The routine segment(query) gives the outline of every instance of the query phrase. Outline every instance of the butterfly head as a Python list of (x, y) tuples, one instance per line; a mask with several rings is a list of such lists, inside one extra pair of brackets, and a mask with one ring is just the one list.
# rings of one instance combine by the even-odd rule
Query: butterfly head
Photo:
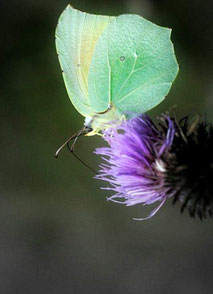
[(102, 130), (108, 129), (108, 128), (119, 125), (120, 124), (124, 121), (126, 120), (126, 118), (124, 114), (119, 111), (116, 107), (112, 105), (110, 108), (109, 108), (104, 112), (100, 113), (96, 113), (94, 116), (90, 117), (86, 117), (84, 125), (86, 126), (84, 127), (89, 127), (93, 130), (92, 131), (87, 133), (86, 136), (100, 135)]

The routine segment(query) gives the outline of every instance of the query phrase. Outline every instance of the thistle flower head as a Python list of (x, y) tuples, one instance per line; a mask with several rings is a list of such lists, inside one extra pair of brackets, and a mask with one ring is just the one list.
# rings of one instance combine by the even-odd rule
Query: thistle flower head
[(124, 123), (120, 126), (106, 130), (103, 137), (110, 146), (96, 149), (96, 153), (101, 155), (105, 163), (101, 164), (99, 174), (95, 177), (109, 183), (109, 187), (105, 189), (114, 191), (114, 194), (108, 198), (109, 200), (129, 206), (141, 203), (145, 205), (158, 202), (157, 207), (145, 218), (139, 218), (142, 220), (152, 217), (160, 208), (168, 198), (173, 198), (173, 203), (181, 202), (181, 213), (187, 207), (192, 218), (197, 215), (202, 219), (208, 214), (212, 216), (213, 210), (213, 131), (212, 126), (198, 120), (190, 121), (188, 117), (184, 118), (178, 122), (175, 119), (168, 116), (161, 116), (157, 127), (147, 115), (143, 115)]
[(180, 120), (180, 122), (175, 124), (176, 132), (170, 151), (171, 154), (174, 154), (174, 159), (167, 174), (167, 182), (173, 191), (173, 204), (180, 200), (181, 204), (181, 212), (188, 208), (190, 216), (194, 217), (197, 215), (200, 219), (204, 218), (208, 215), (211, 216), (213, 212), (213, 129), (212, 125), (205, 122), (201, 122), (198, 116), (194, 120), (190, 121), (190, 117), (186, 117)]
[(115, 194), (107, 199), (118, 203), (122, 203), (129, 206), (141, 203), (145, 205), (154, 203), (160, 201), (157, 207), (147, 218), (153, 216), (163, 204), (169, 195), (167, 190), (171, 189), (165, 183), (166, 172), (169, 164), (169, 160), (170, 156), (169, 152), (174, 138), (175, 130), (172, 120), (168, 117), (164, 118), (167, 122), (167, 132), (162, 132), (157, 128), (148, 116), (143, 115), (126, 122), (118, 127), (109, 129), (104, 132), (104, 138), (110, 146), (96, 149), (96, 153), (104, 156), (105, 164), (102, 164), (99, 173), (96, 178), (106, 181), (111, 185), (106, 189), (115, 191)]

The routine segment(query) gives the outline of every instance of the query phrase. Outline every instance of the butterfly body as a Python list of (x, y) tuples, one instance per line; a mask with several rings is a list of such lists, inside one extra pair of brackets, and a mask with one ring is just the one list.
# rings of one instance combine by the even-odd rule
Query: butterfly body
[(90, 126), (93, 131), (90, 132), (86, 135), (88, 136), (97, 135), (95, 134), (100, 134), (101, 130), (106, 129), (115, 125), (122, 123), (122, 121), (126, 120), (126, 116), (119, 111), (115, 106), (111, 105), (105, 112), (97, 113), (96, 113), (91, 117), (87, 116), (85, 119), (85, 126)]

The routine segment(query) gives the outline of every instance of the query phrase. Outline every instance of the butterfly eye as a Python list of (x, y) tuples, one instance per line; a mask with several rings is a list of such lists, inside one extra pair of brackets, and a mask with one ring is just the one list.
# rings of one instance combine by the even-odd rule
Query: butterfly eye
[(123, 61), (121, 62), (125, 61), (126, 58), (123, 56), (121, 56), (120, 59), (120, 61)]

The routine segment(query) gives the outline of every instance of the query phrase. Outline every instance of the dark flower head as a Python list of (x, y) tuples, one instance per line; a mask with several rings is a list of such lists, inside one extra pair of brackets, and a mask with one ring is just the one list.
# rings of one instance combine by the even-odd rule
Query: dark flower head
[(211, 216), (213, 212), (213, 129), (212, 125), (205, 122), (201, 122), (198, 116), (194, 120), (190, 121), (188, 116), (179, 121), (179, 124), (175, 123), (176, 133), (170, 150), (170, 154), (174, 154), (174, 159), (169, 169), (167, 176), (167, 185), (171, 186), (171, 191), (173, 191), (173, 203), (176, 203), (179, 199), (182, 204), (181, 209), (182, 213), (187, 207), (191, 217), (198, 215), (200, 219), (204, 218), (208, 215)]
[(99, 174), (95, 177), (109, 183), (111, 186), (103, 189), (112, 190), (116, 193), (107, 199), (130, 206), (141, 203), (145, 205), (159, 202), (156, 208), (145, 218), (138, 219), (143, 220), (152, 217), (160, 208), (168, 198), (173, 197), (173, 203), (181, 202), (181, 213), (187, 207), (191, 216), (198, 215), (201, 219), (213, 213), (213, 127), (197, 120), (190, 122), (188, 116), (177, 123), (175, 119), (168, 116), (161, 116), (157, 127), (147, 115), (143, 115), (124, 123), (120, 126), (106, 130), (103, 137), (110, 146), (96, 149), (96, 153), (102, 155), (105, 163), (101, 164)]

